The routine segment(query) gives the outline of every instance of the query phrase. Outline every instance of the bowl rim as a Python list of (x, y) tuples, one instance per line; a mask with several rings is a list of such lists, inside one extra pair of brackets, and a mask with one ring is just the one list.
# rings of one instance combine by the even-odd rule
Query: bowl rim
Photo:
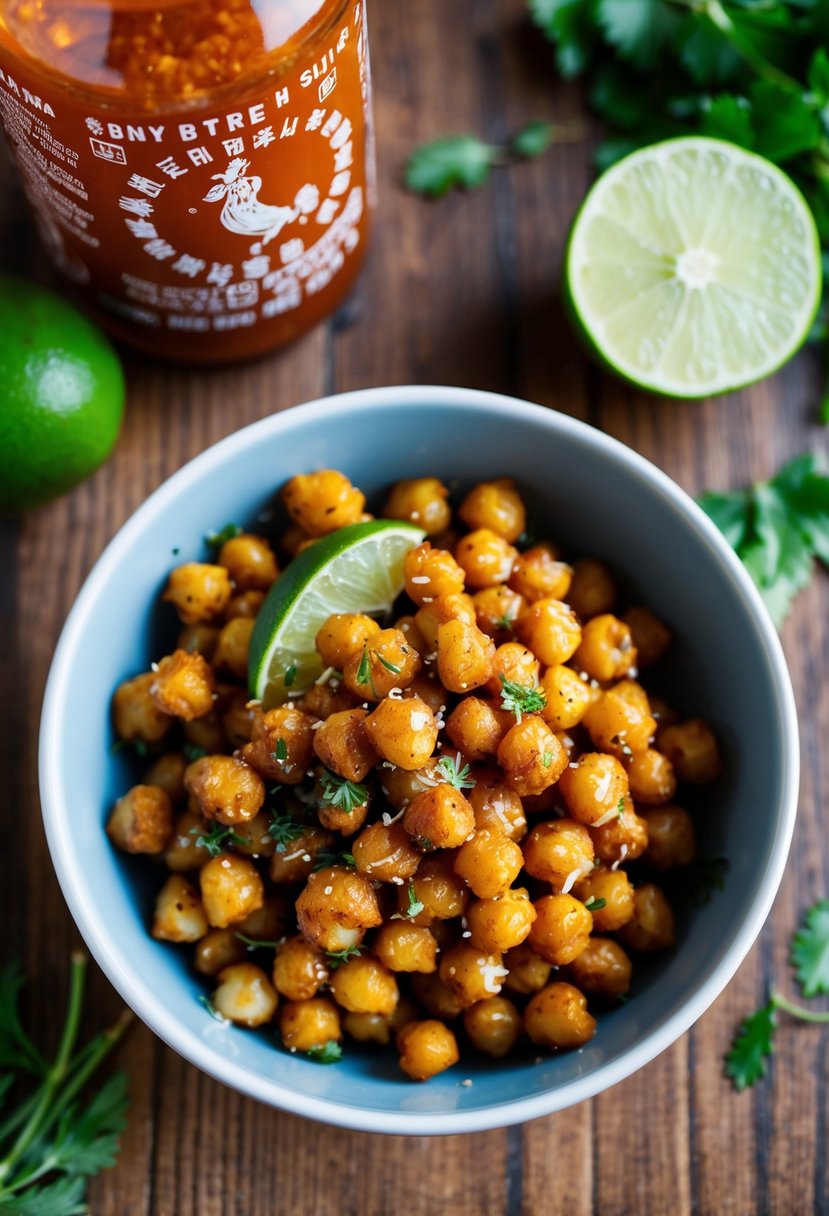
[[(68, 908), (93, 957), (123, 999), (164, 1043), (204, 1072), (245, 1095), (294, 1114), (352, 1130), (392, 1134), (433, 1135), (466, 1133), (503, 1127), (551, 1114), (592, 1097), (633, 1074), (680, 1038), (720, 995), (754, 943), (769, 913), (783, 875), (794, 826), (799, 790), (799, 739), (795, 700), (780, 640), (758, 592), (746, 570), (711, 520), (682, 488), (650, 461), (614, 438), (580, 420), (547, 407), (506, 395), (482, 390), (436, 385), (397, 385), (329, 395), (262, 418), (219, 440), (173, 473), (136, 510), (110, 540), (86, 578), (63, 627), (50, 668), (43, 701), (38, 754), (42, 816), (52, 861)], [(583, 1076), (538, 1094), (465, 1111), (405, 1113), (352, 1107), (330, 1099), (301, 1094), (274, 1078), (258, 1075), (222, 1055), (167, 1013), (160, 996), (125, 964), (113, 933), (96, 919), (87, 899), (88, 878), (68, 865), (66, 846), (71, 832), (71, 812), (60, 781), (60, 723), (75, 650), (97, 597), (99, 584), (139, 536), (147, 523), (161, 513), (189, 481), (221, 465), (227, 456), (269, 439), (300, 418), (318, 424), (355, 406), (378, 411), (413, 404), (435, 406), (525, 419), (593, 446), (646, 481), (699, 530), (731, 582), (765, 648), (777, 696), (781, 731), (781, 796), (768, 863), (755, 900), (727, 955), (687, 1001), (641, 1039), (634, 1047)]]

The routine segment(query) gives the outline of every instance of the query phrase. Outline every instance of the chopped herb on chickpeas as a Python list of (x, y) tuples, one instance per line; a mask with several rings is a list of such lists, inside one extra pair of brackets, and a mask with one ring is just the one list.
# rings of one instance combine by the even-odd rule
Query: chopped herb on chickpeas
[[(723, 765), (712, 726), (651, 698), (638, 672), (663, 660), (673, 634), (648, 607), (623, 602), (620, 581), (604, 562), (559, 552), (566, 536), (523, 543), (527, 518), (519, 484), (499, 477), (471, 486), (454, 512), (447, 487), (433, 476), (399, 481), (385, 495), (384, 517), (419, 527), (401, 560), (403, 592), (388, 620), (350, 609), (316, 621), (307, 647), (324, 674), (309, 688), (301, 654), (284, 653), (279, 670), (285, 705), (249, 699), (245, 676), (254, 621), (283, 567), (321, 538), (366, 520), (364, 495), (341, 471), (323, 470), (294, 477), (282, 490), (290, 525), (278, 545), (233, 523), (207, 536), (212, 562), (186, 561), (172, 569), (162, 598), (179, 620), (168, 650), (114, 691), (115, 750), (127, 746), (137, 781), (112, 808), (106, 829), (114, 846), (167, 867), (149, 930), (158, 941), (193, 944), (195, 971), (210, 988), (198, 998), (211, 1016), (239, 1027), (266, 1028), (285, 1049), (326, 1065), (341, 1060), (344, 1036), (364, 1050), (396, 1049), (403, 1074), (421, 1082), (451, 1067), (470, 1051), (498, 1059), (520, 1050), (576, 1050), (601, 1031), (602, 1010), (627, 999), (641, 957), (675, 947), (674, 895), (687, 891), (701, 870), (693, 789), (716, 779)], [(717, 858), (709, 888), (716, 886), (727, 863)]]

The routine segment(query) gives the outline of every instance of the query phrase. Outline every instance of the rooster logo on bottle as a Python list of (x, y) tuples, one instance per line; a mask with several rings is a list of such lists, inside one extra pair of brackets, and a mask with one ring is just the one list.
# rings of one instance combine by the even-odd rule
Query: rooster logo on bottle
[(260, 201), (258, 196), (263, 183), (258, 175), (245, 175), (250, 163), (245, 158), (235, 158), (229, 162), (227, 171), (212, 176), (219, 183), (212, 187), (204, 197), (204, 201), (215, 202), (224, 200), (220, 218), (223, 225), (230, 231), (243, 236), (262, 238), (251, 243), (250, 251), (254, 256), (279, 235), (286, 226), (306, 216), (319, 206), (319, 189), (309, 182), (298, 191), (291, 205), (272, 205)]

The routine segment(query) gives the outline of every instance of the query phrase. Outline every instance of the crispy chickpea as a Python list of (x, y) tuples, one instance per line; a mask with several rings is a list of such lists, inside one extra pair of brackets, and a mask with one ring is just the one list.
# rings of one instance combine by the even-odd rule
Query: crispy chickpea
[(372, 642), (380, 632), (380, 627), (377, 622), (367, 615), (358, 613), (340, 613), (329, 616), (316, 634), (315, 645), (325, 667), (331, 667), (341, 672), (347, 660), (354, 654), (361, 654), (364, 647)]
[(470, 944), (489, 953), (500, 953), (515, 948), (527, 939), (537, 915), (525, 888), (512, 888), (499, 897), (474, 900), (469, 905), (466, 916), (470, 937)]
[(384, 966), (393, 972), (407, 972), (430, 973), (436, 970), (437, 942), (428, 928), (401, 919), (386, 922), (379, 930), (373, 944), (373, 950)]
[(391, 1042), (393, 1031), (391, 1019), (382, 1015), (365, 1013), (352, 1013), (346, 1012), (342, 1019), (342, 1025), (345, 1032), (357, 1042), (377, 1044), (385, 1046)]
[(366, 729), (368, 717), (367, 711), (361, 708), (337, 711), (327, 717), (322, 726), (313, 732), (313, 750), (326, 767), (347, 780), (361, 782), (374, 766), (377, 760), (377, 755)]
[(269, 710), (254, 721), (251, 741), (241, 749), (242, 758), (263, 777), (287, 785), (296, 785), (304, 779), (311, 764), (316, 741), (312, 718), (302, 711), (287, 705)]
[(582, 720), (590, 735), (594, 745), (598, 750), (610, 753), (620, 758), (646, 751), (656, 731), (656, 721), (650, 714), (646, 699), (644, 708), (626, 695), (622, 683), (602, 693), (590, 704)]
[(359, 522), (365, 508), (365, 497), (342, 472), (331, 470), (321, 470), (313, 473), (296, 475), (287, 482), (282, 492), (284, 504), (293, 522), (298, 525), (311, 537), (320, 537), (344, 526)]
[(594, 826), (589, 828), (597, 857), (603, 864), (608, 865), (635, 860), (645, 851), (648, 841), (648, 831), (646, 821), (626, 802), (621, 815), (615, 815), (607, 822), (598, 827)]
[(197, 843), (198, 838), (206, 829), (201, 815), (185, 810), (175, 818), (171, 837), (163, 853), (163, 860), (166, 868), (174, 872), (184, 872), (200, 868), (208, 855), (202, 846)]
[(157, 678), (154, 672), (148, 672), (122, 682), (117, 688), (113, 697), (113, 711), (115, 730), (120, 739), (130, 742), (139, 741), (149, 744), (161, 742), (175, 720), (159, 708), (151, 694), (151, 688)]
[[(409, 770), (416, 770), (422, 767), (431, 756), (437, 743), (438, 729), (435, 717), (428, 705), (420, 697), (412, 697), (404, 700), (384, 699), (365, 719), (364, 725), (366, 737), (376, 753), (396, 766)], [(327, 724), (317, 732), (317, 737), (327, 728)]]
[(534, 654), (525, 646), (517, 642), (506, 642), (496, 649), (492, 675), (487, 684), (487, 690), (495, 699), (501, 696), (504, 682), (509, 681), (530, 688), (536, 688), (539, 683), (540, 666)]
[(587, 828), (581, 823), (569, 818), (561, 818), (539, 824), (531, 830), (523, 844), (524, 866), (532, 877), (548, 882), (557, 890), (568, 889), (578, 877), (588, 873), (593, 869), (594, 847)]
[(370, 878), (385, 882), (408, 879), (415, 874), (422, 856), (415, 848), (409, 835), (400, 824), (393, 823), (387, 826), (380, 820), (365, 828), (353, 842), (351, 848), (358, 870)]
[(651, 711), (658, 724), (658, 729), (657, 740), (659, 739), (659, 735), (664, 728), (679, 722), (680, 716), (676, 709), (671, 706), (661, 698), (657, 697), (651, 697)]
[[(373, 795), (370, 787), (352, 785), (348, 787), (341, 786), (338, 780), (324, 768), (320, 767), (317, 771), (317, 780), (314, 791), (318, 817), (321, 825), (329, 831), (336, 831), (348, 837), (360, 831), (366, 819)], [(365, 794), (360, 794), (361, 788)]]
[(536, 656), (545, 666), (563, 665), (578, 649), (582, 636), (582, 630), (577, 617), (568, 603), (555, 598), (545, 597), (527, 605), (519, 617), (516, 627), (517, 636)]
[[(398, 910), (406, 916), (410, 923), (422, 926), (430, 924), (434, 921), (449, 920), (462, 915), (469, 901), (468, 889), (454, 870), (454, 854), (449, 851), (424, 858), (409, 885), (398, 889)], [(422, 904), (422, 910), (413, 916), (409, 916), (410, 893), (414, 894), (415, 902)]]
[(378, 926), (382, 920), (375, 892), (369, 879), (354, 870), (331, 865), (312, 873), (296, 902), (297, 920), (300, 930), (309, 941), (328, 952), (339, 952), (359, 945), (367, 929)]
[(629, 794), (627, 774), (621, 763), (613, 756), (598, 752), (588, 752), (582, 754), (577, 762), (568, 765), (564, 770), (559, 781), (559, 790), (572, 817), (587, 826), (600, 827), (619, 815)]
[(215, 678), (211, 667), (200, 653), (191, 653), (179, 649), (159, 662), (150, 691), (154, 701), (163, 713), (189, 721), (203, 716), (212, 710), (215, 688)]
[(581, 992), (604, 998), (620, 998), (629, 992), (632, 975), (632, 964), (627, 954), (619, 943), (608, 938), (592, 937), (583, 953), (570, 965), (570, 976)]
[(220, 854), (207, 862), (199, 873), (202, 899), (209, 924), (214, 927), (223, 928), (243, 920), (264, 903), (264, 890), (262, 880), (254, 865), (249, 859), (229, 854)]
[(477, 591), (472, 597), (477, 625), (483, 631), (497, 641), (502, 642), (511, 636), (514, 624), (525, 605), (524, 597), (503, 583)]
[(280, 547), (290, 560), (296, 557), (303, 549), (308, 541), (311, 539), (305, 531), (297, 525), (291, 523), (282, 533), (280, 537)]
[(418, 625), (415, 616), (405, 614), (394, 621), (394, 627), (402, 632), (405, 636), (408, 644), (416, 650), (423, 657), (433, 649), (427, 642)]
[(433, 1017), (448, 1021), (458, 1017), (464, 1006), (460, 999), (440, 978), (436, 971), (429, 974), (411, 973), (409, 981), (413, 996), (419, 1006)]
[(273, 984), (278, 993), (293, 1001), (311, 1000), (329, 979), (329, 967), (323, 952), (306, 940), (304, 936), (299, 935), (289, 939), (277, 949), (273, 969)]
[(442, 1022), (435, 1020), (409, 1021), (397, 1034), (397, 1046), (400, 1053), (400, 1067), (411, 1079), (421, 1081), (427, 1080), (454, 1065), (460, 1058), (456, 1039), (451, 1029)]
[(197, 798), (201, 814), (206, 818), (215, 819), (224, 824), (230, 826), (253, 819), (262, 807), (265, 797), (265, 787), (260, 776), (240, 758), (223, 755), (211, 755), (200, 758), (189, 765), (185, 773), (185, 784), (188, 791)]
[(307, 1052), (315, 1048), (321, 1048), (332, 1042), (338, 1042), (342, 1036), (339, 1012), (334, 1002), (326, 998), (315, 997), (308, 1000), (286, 1001), (282, 1006), (279, 1018), (279, 1027), (284, 1046), (291, 1052)]
[(342, 687), (339, 681), (332, 680), (323, 684), (315, 684), (305, 693), (293, 701), (294, 706), (307, 714), (315, 721), (325, 721), (334, 714), (355, 708), (354, 701), (350, 693)]
[(307, 825), (282, 846), (278, 844), (270, 859), (269, 876), (272, 882), (278, 884), (288, 884), (302, 882), (311, 874), (317, 861), (319, 854), (329, 852), (333, 849), (334, 839), (331, 833), (315, 825)]
[(459, 621), (467, 625), (476, 627), (476, 615), (472, 597), (463, 591), (437, 596), (419, 607), (414, 618), (415, 624), (423, 639), (426, 649), (425, 655), (431, 661), (438, 647), (438, 633), (440, 626), (451, 621)]
[(462, 538), (455, 546), (454, 555), (457, 562), (464, 574), (466, 585), (475, 590), (490, 587), (507, 582), (510, 577), (514, 562), (518, 555), (517, 550), (502, 536), (488, 528), (479, 528)]
[(574, 610), (583, 622), (601, 614), (612, 613), (616, 604), (617, 592), (615, 581), (608, 567), (602, 562), (592, 559), (585, 559), (575, 563), (571, 586), (567, 598)]
[(166, 752), (157, 758), (144, 775), (144, 784), (161, 788), (166, 792), (172, 803), (182, 802), (186, 794), (184, 783), (184, 775), (187, 765), (187, 761), (181, 752)]
[(392, 487), (383, 510), (383, 518), (407, 521), (420, 528), (430, 536), (440, 533), (451, 524), (451, 510), (448, 503), (448, 490), (436, 477), (400, 480)]
[(213, 659), (213, 664), (217, 670), (227, 671), (238, 680), (246, 680), (250, 641), (255, 622), (252, 618), (239, 616), (228, 620), (220, 631)]
[(679, 779), (694, 784), (708, 784), (721, 774), (722, 767), (717, 740), (709, 725), (700, 718), (665, 726), (659, 733), (659, 747), (672, 763)]
[(252, 590), (266, 591), (276, 579), (279, 572), (275, 556), (269, 544), (263, 537), (246, 533), (242, 533), (225, 541), (219, 550), (218, 564), (226, 568), (238, 592), (244, 592)]
[(567, 731), (572, 729), (582, 721), (593, 699), (593, 691), (585, 681), (570, 667), (560, 664), (548, 668), (541, 679), (540, 686), (547, 703), (540, 712), (543, 719), (555, 731)]
[(555, 552), (551, 546), (544, 544), (539, 544), (518, 555), (515, 561), (509, 583), (510, 588), (521, 595), (529, 603), (543, 598), (566, 599), (571, 585), (572, 569), (567, 563), (557, 560)]
[(174, 568), (161, 599), (174, 605), (180, 618), (185, 625), (212, 621), (221, 616), (225, 609), (233, 590), (229, 574), (223, 566), (205, 563), (191, 562)]
[(634, 890), (634, 915), (620, 931), (619, 936), (626, 946), (637, 952), (655, 952), (672, 948), (675, 944), (675, 929), (674, 914), (668, 901), (661, 889), (653, 884), (643, 884)]
[(642, 816), (647, 824), (648, 844), (645, 853), (646, 859), (659, 870), (666, 870), (687, 865), (693, 861), (697, 853), (695, 831), (690, 815), (681, 807), (671, 803), (642, 810)]
[(446, 775), (440, 764), (442, 757), (435, 754), (419, 769), (410, 771), (394, 766), (383, 765), (380, 770), (380, 789), (396, 812), (402, 810), (419, 794), (439, 782), (445, 780)]
[(591, 914), (581, 901), (569, 894), (560, 893), (544, 896), (535, 902), (536, 917), (527, 940), (534, 951), (554, 966), (561, 966), (571, 962), (582, 952), (588, 941), (593, 925)]
[(554, 1050), (571, 1050), (581, 1047), (595, 1035), (597, 1021), (588, 1013), (586, 997), (576, 988), (565, 982), (553, 982), (532, 997), (524, 1012), (524, 1027), (531, 1040), (538, 1045)]
[(196, 942), (207, 933), (209, 926), (205, 908), (196, 890), (191, 883), (180, 875), (173, 874), (167, 880), (156, 898), (151, 934), (157, 940), (176, 942)]
[(238, 617), (255, 620), (261, 608), (265, 598), (265, 592), (257, 590), (247, 590), (233, 595), (226, 606), (225, 613), (226, 622)]
[(626, 765), (631, 796), (637, 802), (649, 805), (654, 805), (668, 802), (674, 797), (676, 790), (676, 777), (670, 760), (659, 751), (650, 748), (630, 756)]
[(209, 663), (212, 659), (220, 631), (218, 627), (201, 622), (197, 622), (186, 626), (179, 632), (176, 643), (177, 648), (192, 653), (196, 652), (201, 654)]
[(501, 833), (487, 830), (479, 830), (459, 848), (455, 858), (455, 871), (466, 883), (475, 895), (482, 899), (493, 899), (505, 893), (517, 877), (523, 865), (523, 856), (520, 847)]
[(604, 901), (603, 906), (596, 908), (590, 906), (594, 929), (600, 933), (617, 931), (632, 918), (634, 909), (634, 888), (623, 869), (613, 870), (598, 866), (577, 882), (573, 889), (574, 895), (588, 906)]
[(500, 953), (488, 953), (464, 940), (444, 951), (438, 969), (440, 979), (458, 996), (464, 1007), (499, 993), (507, 973), (503, 965)]
[(491, 638), (480, 630), (476, 624), (468, 624), (459, 620), (452, 620), (438, 627), (437, 657), (438, 670), (441, 682), (448, 691), (460, 693), (479, 687), (487, 682), (491, 676), (495, 659), (495, 645)]
[(203, 752), (213, 754), (222, 752), (227, 744), (219, 712), (214, 708), (211, 712), (189, 722), (182, 720), (182, 728), (187, 743), (197, 748), (201, 748)]
[(505, 997), (495, 996), (480, 1001), (464, 1010), (463, 1015), (464, 1028), (474, 1047), (492, 1057), (501, 1058), (511, 1051), (520, 1037), (522, 1026), (521, 1016), (515, 1005)]
[(466, 791), (466, 797), (473, 809), (476, 830), (502, 831), (509, 839), (516, 841), (522, 840), (527, 831), (527, 823), (522, 802), (518, 795), (503, 782), (501, 773), (494, 770), (479, 770), (476, 774), (476, 783), (474, 787)]
[(463, 844), (474, 831), (475, 823), (472, 807), (461, 791), (448, 783), (442, 782), (417, 795), (404, 811), (403, 826), (418, 848), (426, 852), (434, 849), (455, 848)]
[(372, 637), (371, 643), (346, 659), (343, 669), (344, 682), (349, 691), (362, 700), (379, 701), (396, 688), (403, 689), (415, 678), (423, 663), (416, 649), (408, 643), (405, 634), (393, 627), (380, 631)]
[(282, 892), (266, 895), (263, 904), (252, 912), (242, 921), (235, 925), (236, 930), (249, 938), (269, 944), (283, 938), (289, 924), (293, 924), (293, 904)]
[(629, 627), (634, 645), (637, 651), (639, 668), (644, 669), (651, 666), (658, 661), (669, 648), (672, 638), (670, 629), (648, 607), (636, 606), (629, 609), (621, 618)]
[(580, 672), (585, 672), (588, 677), (605, 682), (623, 677), (637, 663), (637, 654), (628, 626), (613, 615), (605, 613), (594, 617), (586, 622), (583, 628), (581, 641), (573, 656), (573, 666)]
[(461, 700), (446, 720), (445, 731), (452, 744), (471, 762), (482, 761), (494, 755), (504, 736), (514, 723), (513, 715), (475, 696), (468, 696)]
[(559, 780), (568, 763), (567, 753), (555, 735), (540, 718), (533, 716), (524, 718), (511, 727), (498, 748), (497, 756), (507, 784), (521, 797), (540, 793)]
[(242, 688), (234, 690), (230, 696), (222, 699), (220, 720), (229, 748), (240, 749), (251, 740), (254, 725), (259, 719), (261, 711), (249, 701), (247, 691)]
[(228, 927), (220, 929), (211, 929), (199, 940), (196, 946), (194, 965), (198, 972), (205, 975), (215, 975), (228, 966), (244, 961), (247, 952), (245, 944), (240, 940), (234, 927)]
[(136, 785), (117, 801), (107, 824), (106, 831), (113, 843), (122, 850), (131, 853), (158, 854), (164, 850), (172, 835), (172, 806), (168, 793), (157, 785)]
[(526, 511), (522, 500), (513, 480), (509, 478), (499, 478), (479, 483), (471, 489), (458, 510), (459, 518), (471, 529), (489, 529), (511, 543), (516, 541), (526, 529)]
[(341, 964), (332, 972), (330, 983), (332, 995), (339, 1005), (350, 1012), (380, 1014), (388, 1017), (394, 1012), (399, 996), (397, 984), (393, 974), (377, 959), (369, 955), (358, 955)]
[(504, 963), (508, 970), (508, 975), (505, 981), (505, 988), (521, 995), (530, 995), (541, 990), (548, 982), (553, 967), (533, 951), (531, 947), (526, 941), (510, 950), (504, 955)]
[(270, 857), (275, 850), (276, 842), (269, 830), (272, 820), (270, 814), (263, 810), (258, 813), (253, 819), (236, 825), (233, 836), (233, 845), (234, 851), (244, 856), (257, 857)]
[(461, 593), (464, 589), (464, 573), (449, 551), (435, 548), (427, 541), (407, 552), (404, 562), (404, 574), (405, 590), (410, 599), (419, 606), (432, 601), (441, 596)]
[(212, 994), (211, 1002), (218, 1014), (237, 1024), (251, 1028), (263, 1025), (272, 1020), (277, 1010), (278, 996), (266, 974), (260, 967), (248, 962), (239, 962), (226, 967), (218, 975), (219, 985)]

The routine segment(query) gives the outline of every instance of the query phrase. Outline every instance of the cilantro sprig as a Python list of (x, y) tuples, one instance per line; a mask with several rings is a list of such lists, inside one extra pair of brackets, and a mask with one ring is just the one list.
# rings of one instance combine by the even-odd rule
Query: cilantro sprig
[(501, 707), (509, 712), (514, 713), (517, 723), (521, 722), (524, 714), (531, 714), (539, 711), (545, 707), (547, 702), (544, 692), (539, 688), (526, 686), (509, 680), (501, 673)]
[(445, 136), (423, 144), (411, 154), (404, 170), (404, 181), (409, 191), (433, 198), (441, 198), (454, 188), (472, 189), (484, 185), (494, 167), (504, 166), (522, 159), (534, 159), (542, 155), (554, 144), (584, 139), (586, 131), (580, 127), (566, 127), (540, 120), (533, 120), (521, 128), (504, 144), (493, 144), (468, 134)]
[(343, 1050), (340, 1044), (335, 1040), (329, 1040), (324, 1044), (312, 1047), (306, 1052), (307, 1057), (316, 1063), (328, 1065), (339, 1062), (343, 1054)]
[(335, 970), (341, 965), (352, 958), (361, 956), (362, 951), (360, 946), (352, 946), (339, 951), (327, 951), (326, 956), (330, 969)]
[(220, 529), (206, 533), (204, 539), (206, 544), (210, 547), (216, 549), (220, 549), (225, 542), (241, 535), (243, 530), (240, 525), (231, 522), (226, 524)]
[(444, 782), (451, 785), (459, 791), (474, 788), (476, 784), (475, 779), (470, 776), (470, 767), (468, 763), (460, 767), (460, 756), (452, 757), (447, 755), (442, 757), (438, 762), (437, 766)]
[(349, 814), (367, 803), (370, 795), (366, 785), (348, 780), (326, 768), (320, 776), (321, 800), (322, 805), (339, 809)]
[(328, 850), (320, 850), (316, 855), (315, 862), (313, 866), (313, 872), (333, 866), (356, 867), (356, 861), (352, 853), (346, 852), (339, 852)]
[[(196, 838), (196, 845), (206, 850), (212, 858), (218, 857), (229, 843), (247, 845), (249, 840), (231, 828), (214, 821), (207, 830), (198, 834)], [(194, 834), (200, 830), (197, 828), (192, 828), (189, 833)]]
[(281, 814), (272, 810), (271, 815), (271, 821), (267, 829), (268, 834), (276, 841), (276, 852), (281, 853), (292, 843), (302, 836), (305, 830), (305, 825), (288, 814)]

